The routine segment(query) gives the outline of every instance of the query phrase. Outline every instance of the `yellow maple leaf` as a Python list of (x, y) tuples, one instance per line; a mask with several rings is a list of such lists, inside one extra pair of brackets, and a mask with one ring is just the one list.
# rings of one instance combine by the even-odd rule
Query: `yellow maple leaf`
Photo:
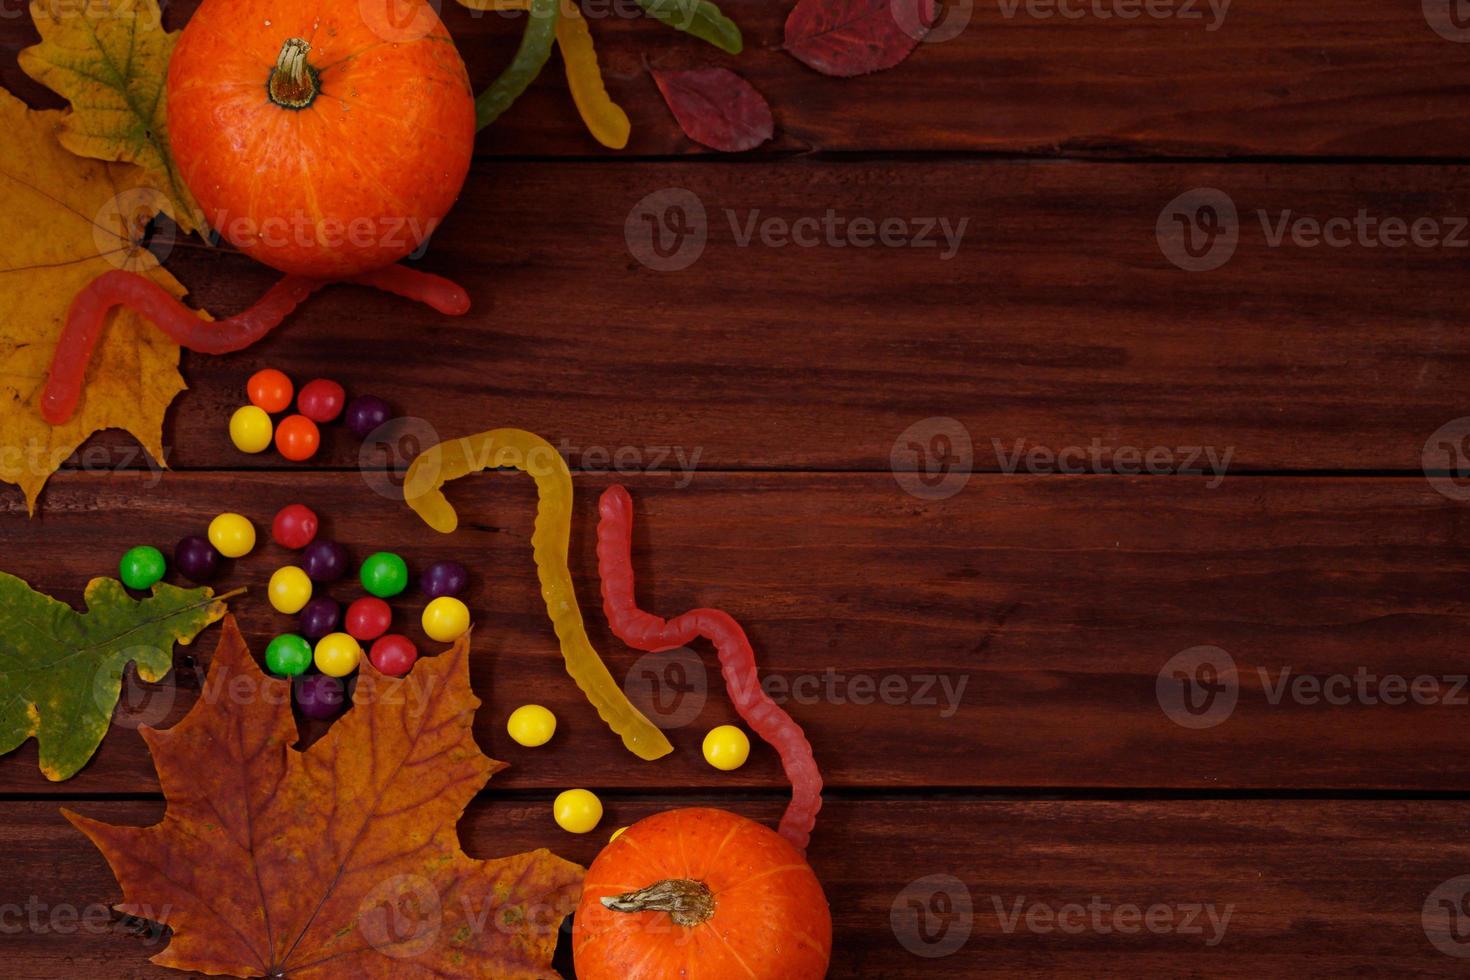
[(165, 211), (186, 232), (204, 230), (207, 224), (173, 161), (168, 139), (164, 90), (168, 61), (179, 32), (165, 32), (156, 0), (33, 0), (29, 13), (43, 41), (19, 53), (19, 64), (28, 75), (67, 99), (73, 106), (64, 116), (60, 142), (74, 153), (102, 160), (134, 163), (144, 169), (149, 184), (165, 196)]
[(85, 439), (100, 429), (118, 427), (129, 431), (162, 464), (162, 422), (168, 405), (185, 386), (178, 371), (179, 345), (126, 308), (112, 311), (98, 341), (77, 411), (68, 423), (53, 428), (39, 415), (39, 398), (71, 299), (97, 275), (117, 267), (142, 273), (179, 298), (186, 290), (159, 266), (152, 254), (135, 244), (137, 232), (158, 210), (160, 194), (147, 185), (142, 169), (128, 164), (95, 162), (70, 153), (59, 142), (64, 112), (32, 110), (0, 88), (0, 200), (0, 312), (0, 477), (0, 481), (20, 486), (32, 514), (45, 481)]

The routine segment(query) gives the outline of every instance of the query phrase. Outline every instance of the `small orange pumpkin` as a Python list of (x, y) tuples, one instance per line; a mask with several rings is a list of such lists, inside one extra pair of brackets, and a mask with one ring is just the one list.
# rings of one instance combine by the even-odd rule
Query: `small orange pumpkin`
[(689, 808), (662, 812), (632, 825), (601, 852), (588, 870), (573, 929), (574, 963), (579, 980), (818, 980), (826, 974), (833, 939), (830, 912), (821, 884), (801, 854), (775, 831), (731, 812), (710, 808)]
[(470, 166), (475, 128), (473, 96), (463, 63), (439, 16), (425, 0), (204, 0), (183, 30), (169, 64), (166, 89), (169, 136), (180, 173), (211, 225), (244, 253), (286, 272), (321, 278), (344, 278), (390, 264), (412, 252), (429, 236), (456, 199)]

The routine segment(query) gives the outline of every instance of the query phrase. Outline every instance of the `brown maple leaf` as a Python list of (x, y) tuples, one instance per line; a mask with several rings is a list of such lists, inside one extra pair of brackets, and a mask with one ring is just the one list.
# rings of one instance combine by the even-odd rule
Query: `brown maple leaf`
[(562, 920), (575, 905), (584, 871), (543, 849), (495, 860), (473, 860), (460, 849), (456, 824), (469, 800), (503, 764), (485, 757), (472, 738), (471, 725), (479, 701), (469, 688), (467, 636), (441, 656), (421, 659), (407, 678), (386, 679), (364, 659), (352, 708), (306, 751), (296, 751), (288, 682), (267, 677), (257, 668), (232, 617), (227, 618), (200, 700), (183, 720), (166, 732), (143, 728), (168, 802), (162, 822), (147, 828), (113, 826), (62, 810), (102, 850), (124, 891), (121, 913), (167, 921), (174, 938), (152, 961), (166, 967), (237, 976), (342, 977), (491, 976), (509, 978), (557, 977), (549, 965)]

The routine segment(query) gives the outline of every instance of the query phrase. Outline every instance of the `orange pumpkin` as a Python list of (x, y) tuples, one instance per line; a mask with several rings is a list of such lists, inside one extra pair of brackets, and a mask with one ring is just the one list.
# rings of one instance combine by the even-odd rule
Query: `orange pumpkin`
[(705, 807), (666, 811), (633, 824), (604, 849), (589, 868), (573, 928), (574, 961), (578, 980), (818, 980), (826, 974), (832, 942), (830, 912), (821, 884), (798, 850), (771, 829), (728, 811)]
[(456, 199), (470, 165), (475, 129), (474, 99), (463, 63), (436, 12), (425, 0), (204, 0), (183, 30), (170, 61), (166, 87), (168, 131), (179, 172), (213, 228), (246, 254), (283, 271), (321, 278), (344, 278), (390, 264), (412, 252), (428, 237)]

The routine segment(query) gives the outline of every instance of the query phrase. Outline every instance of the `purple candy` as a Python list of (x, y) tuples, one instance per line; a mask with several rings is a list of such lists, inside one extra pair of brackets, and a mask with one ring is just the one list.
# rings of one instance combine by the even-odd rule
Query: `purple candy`
[(446, 596), (457, 596), (465, 590), (468, 580), (468, 574), (464, 566), (457, 562), (445, 560), (436, 562), (428, 566), (421, 575), (420, 588), (425, 595), (431, 598)]
[(326, 596), (320, 596), (310, 600), (300, 613), (300, 631), (303, 636), (312, 639), (318, 639), (337, 630), (341, 617), (341, 609), (338, 601)]
[(322, 674), (308, 674), (299, 678), (295, 687), (296, 701), (303, 715), (309, 718), (320, 720), (331, 718), (341, 710), (345, 701), (345, 695), (342, 683), (338, 679)]
[(360, 438), (365, 438), (392, 418), (392, 410), (386, 401), (375, 396), (363, 395), (353, 399), (346, 409), (346, 425)]
[(207, 539), (201, 536), (186, 536), (177, 543), (174, 554), (174, 567), (185, 577), (200, 584), (209, 581), (217, 571), (219, 556)]
[(347, 572), (350, 561), (347, 550), (339, 541), (317, 540), (307, 546), (302, 553), (302, 566), (309, 578), (316, 582), (323, 583), (333, 582), (341, 578)]

